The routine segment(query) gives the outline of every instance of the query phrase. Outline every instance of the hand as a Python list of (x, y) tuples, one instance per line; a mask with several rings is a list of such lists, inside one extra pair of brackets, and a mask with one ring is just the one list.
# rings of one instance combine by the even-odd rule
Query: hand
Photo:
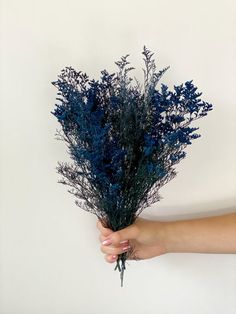
[(104, 228), (100, 221), (97, 222), (97, 226), (100, 232), (99, 240), (102, 242), (101, 251), (105, 254), (105, 258), (107, 262), (112, 263), (116, 261), (119, 253), (120, 254), (128, 251), (128, 259), (132, 260), (147, 259), (151, 258), (167, 253), (164, 238), (164, 222), (153, 221), (138, 217), (133, 224), (125, 228), (115, 232), (108, 228)]

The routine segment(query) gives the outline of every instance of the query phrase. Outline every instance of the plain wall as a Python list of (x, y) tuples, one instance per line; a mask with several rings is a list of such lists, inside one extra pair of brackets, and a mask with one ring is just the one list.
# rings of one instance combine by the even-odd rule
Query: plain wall
[(130, 54), (129, 60), (136, 69), (130, 73), (142, 81), (142, 50), (144, 45), (153, 52), (158, 69), (170, 65), (161, 82), (172, 87), (191, 79), (203, 94), (202, 99), (213, 104), (214, 108), (206, 118), (195, 121), (194, 126), (199, 126), (202, 137), (194, 141), (187, 149), (187, 157), (177, 166), (178, 176), (161, 189), (162, 201), (144, 210), (142, 217), (163, 220), (170, 220), (206, 216), (236, 211), (236, 143), (235, 139), (236, 123), (235, 89), (236, 83), (236, 2), (232, 0), (166, 1), (162, 0), (130, 1), (119, 0), (81, 1), (71, 0), (63, 1), (1, 0), (0, 66), (0, 95), (1, 99), (0, 126), (1, 215), (0, 220), (0, 314), (7, 314), (93, 314), (97, 313), (176, 314), (236, 314), (236, 254), (169, 254), (143, 261), (129, 261), (124, 280), (124, 288), (120, 287), (119, 273), (114, 271), (115, 264), (106, 263), (100, 249), (95, 217), (75, 205), (73, 196), (67, 192), (67, 188), (57, 182), (60, 178), (55, 169), (58, 161), (69, 161), (66, 145), (55, 139), (55, 131), (60, 127), (55, 118), (50, 112), (55, 106), (56, 90), (51, 83), (65, 66), (71, 66), (86, 73), (92, 78), (98, 79), (103, 68), (113, 72), (117, 70), (115, 63), (122, 55)]

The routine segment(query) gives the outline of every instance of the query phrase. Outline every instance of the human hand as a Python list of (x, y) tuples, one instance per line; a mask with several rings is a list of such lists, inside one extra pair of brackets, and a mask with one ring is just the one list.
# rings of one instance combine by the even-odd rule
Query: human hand
[(125, 228), (115, 232), (108, 228), (104, 228), (101, 222), (98, 219), (97, 226), (98, 230), (99, 228), (100, 234), (99, 239), (101, 243), (101, 250), (105, 255), (105, 260), (110, 263), (112, 263), (116, 261), (119, 254), (126, 252), (128, 252), (128, 259), (132, 260), (147, 259), (151, 258), (167, 253), (165, 244), (164, 229), (164, 222), (148, 220), (143, 218), (138, 217), (133, 224)]

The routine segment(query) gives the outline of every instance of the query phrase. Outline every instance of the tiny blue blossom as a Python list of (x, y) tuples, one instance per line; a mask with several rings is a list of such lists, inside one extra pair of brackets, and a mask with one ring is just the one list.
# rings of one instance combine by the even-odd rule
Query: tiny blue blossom
[[(207, 115), (213, 105), (200, 99), (201, 94), (191, 80), (176, 86), (171, 91), (166, 84), (162, 84), (157, 88), (158, 83), (169, 67), (156, 71), (156, 66), (151, 52), (144, 46), (142, 54), (145, 65), (144, 70), (144, 82), (142, 86), (137, 80), (135, 85), (129, 74), (134, 68), (130, 66), (127, 54), (115, 63), (118, 68), (117, 72), (113, 73), (103, 70), (99, 80), (89, 79), (88, 75), (69, 66), (64, 68), (58, 76), (58, 80), (51, 83), (58, 89), (55, 107), (52, 112), (61, 126), (61, 130), (56, 133), (58, 139), (63, 140), (66, 144), (73, 163), (59, 162), (57, 168), (58, 173), (63, 176), (59, 182), (70, 187), (68, 191), (76, 197), (75, 203), (83, 209), (96, 215), (104, 226), (116, 231), (131, 225), (143, 209), (160, 200), (159, 189), (176, 176), (175, 165), (186, 156), (185, 148), (201, 135), (196, 132), (199, 127), (189, 127), (193, 121)], [(121, 274), (121, 282), (123, 282), (123, 276), (128, 253), (121, 253), (118, 258), (116, 266)]]

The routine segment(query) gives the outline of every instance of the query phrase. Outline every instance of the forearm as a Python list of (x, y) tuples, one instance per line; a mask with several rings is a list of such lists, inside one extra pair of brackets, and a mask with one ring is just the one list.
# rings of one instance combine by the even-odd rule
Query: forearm
[(176, 252), (215, 253), (236, 253), (236, 213), (231, 214), (227, 214), (219, 216), (196, 219), (176, 221), (164, 222), (163, 229), (164, 227), (165, 243), (167, 252)]

